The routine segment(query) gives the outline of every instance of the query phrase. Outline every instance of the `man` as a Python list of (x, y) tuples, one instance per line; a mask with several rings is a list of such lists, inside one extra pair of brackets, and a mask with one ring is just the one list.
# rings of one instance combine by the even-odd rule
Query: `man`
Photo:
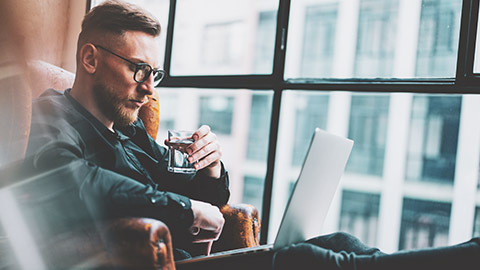
[[(187, 150), (191, 162), (196, 162), (197, 174), (187, 175), (169, 173), (166, 168), (167, 150), (148, 136), (141, 120), (137, 118), (140, 107), (145, 104), (164, 75), (163, 71), (158, 69), (160, 49), (157, 44), (161, 26), (155, 18), (136, 6), (117, 1), (108, 1), (92, 9), (84, 18), (77, 45), (77, 69), (73, 87), (61, 93), (50, 89), (34, 102), (31, 130), (27, 151), (26, 166), (34, 173), (58, 171), (67, 187), (59, 189), (64, 202), (73, 205), (86, 204), (86, 211), (69, 214), (67, 206), (53, 219), (65, 224), (81, 223), (91, 217), (95, 219), (130, 216), (157, 218), (166, 223), (172, 232), (174, 245), (199, 240), (217, 240), (222, 230), (224, 219), (217, 206), (227, 203), (229, 197), (228, 176), (220, 160), (221, 154), (220, 147), (215, 135), (206, 125), (201, 127), (192, 135), (195, 141)], [(193, 228), (212, 232), (207, 239), (196, 239), (190, 232)]]

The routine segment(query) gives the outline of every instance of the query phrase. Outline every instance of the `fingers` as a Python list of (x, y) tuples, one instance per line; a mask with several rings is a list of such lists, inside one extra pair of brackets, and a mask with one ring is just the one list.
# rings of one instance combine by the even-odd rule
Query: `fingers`
[(189, 156), (188, 160), (190, 163), (197, 162), (195, 165), (195, 169), (199, 170), (207, 167), (211, 165), (218, 165), (220, 160), (222, 156), (222, 153), (220, 149), (220, 145), (215, 134), (211, 132), (209, 126), (204, 125), (195, 132), (193, 136), (195, 143), (189, 146), (186, 151)]

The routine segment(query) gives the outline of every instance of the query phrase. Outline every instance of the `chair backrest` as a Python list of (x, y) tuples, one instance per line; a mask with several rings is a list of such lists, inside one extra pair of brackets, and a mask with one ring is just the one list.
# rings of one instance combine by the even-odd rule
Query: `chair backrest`
[[(35, 60), (28, 63), (28, 77), (33, 89), (32, 90), (32, 98), (36, 98), (44, 91), (49, 88), (52, 88), (58, 90), (63, 90), (72, 87), (75, 76), (72, 72), (67, 71), (59, 67), (40, 60)], [(155, 139), (158, 131), (159, 121), (159, 106), (158, 95), (156, 91), (154, 91), (154, 95), (149, 97), (149, 102), (140, 108), (139, 116), (144, 123), (148, 133)]]

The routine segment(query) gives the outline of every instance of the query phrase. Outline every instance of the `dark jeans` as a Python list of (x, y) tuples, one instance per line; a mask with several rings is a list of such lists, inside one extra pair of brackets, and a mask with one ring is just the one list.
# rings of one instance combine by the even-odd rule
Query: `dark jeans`
[(366, 270), (385, 269), (389, 270), (396, 269), (414, 270), (443, 269), (447, 270), (480, 269), (480, 238), (474, 238), (467, 242), (458, 245), (435, 248), (421, 249), (405, 251), (401, 251), (390, 254), (383, 253), (379, 249), (366, 246), (356, 238), (351, 235), (344, 233), (335, 233), (333, 234), (317, 237), (300, 244), (295, 244), (281, 249), (275, 253), (273, 261), (273, 270), (294, 269), (317, 269), (322, 270), (339, 269)]

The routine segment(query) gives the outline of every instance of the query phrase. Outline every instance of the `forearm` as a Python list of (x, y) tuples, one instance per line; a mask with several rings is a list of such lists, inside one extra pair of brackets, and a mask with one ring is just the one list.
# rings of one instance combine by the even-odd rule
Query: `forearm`
[(220, 206), (227, 203), (230, 195), (229, 186), (229, 178), (228, 173), (225, 169), (222, 162), (221, 167), (221, 172), (219, 178), (214, 178), (203, 175), (202, 172), (198, 172), (190, 188), (190, 193), (193, 198), (199, 200), (206, 201), (214, 205)]

